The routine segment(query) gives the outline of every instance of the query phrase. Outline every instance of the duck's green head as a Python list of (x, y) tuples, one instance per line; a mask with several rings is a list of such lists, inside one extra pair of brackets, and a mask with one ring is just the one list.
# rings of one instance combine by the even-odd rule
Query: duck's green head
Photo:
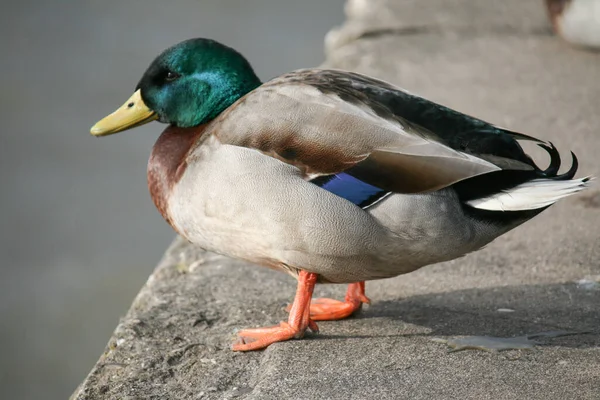
[(213, 119), (241, 97), (261, 84), (247, 60), (235, 50), (209, 39), (190, 39), (167, 49), (154, 60), (144, 74), (137, 86), (134, 94), (116, 111), (98, 122), (91, 130), (92, 135), (101, 136), (119, 132), (155, 120), (181, 127), (191, 127), (203, 124)]

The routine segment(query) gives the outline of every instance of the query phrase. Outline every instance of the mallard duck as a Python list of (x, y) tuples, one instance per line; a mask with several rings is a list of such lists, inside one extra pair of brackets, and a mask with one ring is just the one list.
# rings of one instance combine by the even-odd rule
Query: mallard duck
[(576, 45), (594, 48), (600, 48), (600, 1), (596, 0), (545, 0), (548, 13), (554, 29), (557, 34), (567, 41)]
[[(261, 349), (275, 342), (302, 337), (307, 329), (317, 331), (316, 321), (346, 318), (368, 302), (364, 282), (408, 273), (430, 264), (455, 259), (478, 249), (536, 215), (560, 199), (584, 189), (591, 178), (573, 179), (578, 167), (574, 153), (571, 169), (559, 176), (560, 155), (553, 145), (523, 134), (506, 130), (439, 105), (385, 82), (358, 73), (325, 69), (298, 69), (262, 84), (247, 60), (235, 50), (208, 39), (190, 39), (163, 51), (149, 66), (125, 105), (90, 128), (93, 136), (108, 135), (156, 120), (169, 124), (154, 146), (148, 164), (148, 185), (152, 199), (165, 220), (184, 238), (210, 251), (286, 272), (297, 278), (298, 284), (288, 321), (274, 327), (241, 330), (232, 350), (243, 351)], [(311, 299), (315, 283), (349, 283), (345, 300)], [(541, 170), (524, 151), (517, 140), (535, 141), (552, 157), (549, 167)]]

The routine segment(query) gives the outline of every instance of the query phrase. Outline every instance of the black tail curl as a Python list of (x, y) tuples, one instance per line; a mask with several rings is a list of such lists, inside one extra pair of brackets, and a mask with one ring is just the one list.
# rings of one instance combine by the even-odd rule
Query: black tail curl
[(572, 164), (569, 170), (561, 175), (557, 175), (561, 165), (561, 160), (560, 155), (558, 151), (551, 141), (548, 145), (542, 142), (537, 145), (547, 151), (550, 156), (550, 164), (547, 169), (540, 171), (544, 178), (556, 180), (568, 180), (573, 179), (578, 169), (579, 165), (578, 160), (575, 154), (571, 151), (572, 160)]
[[(474, 199), (480, 198), (512, 188), (525, 182), (537, 179), (570, 180), (575, 176), (579, 165), (577, 157), (571, 151), (572, 159), (572, 164), (569, 170), (563, 174), (557, 175), (561, 165), (561, 158), (559, 153), (555, 146), (550, 142), (546, 143), (538, 143), (538, 145), (548, 153), (550, 157), (550, 164), (544, 171), (536, 166), (532, 159), (529, 164), (535, 169), (529, 171), (517, 170), (501, 170), (478, 176), (456, 183), (453, 186), (459, 197), (462, 202), (467, 202)], [(588, 178), (582, 182), (587, 182)]]

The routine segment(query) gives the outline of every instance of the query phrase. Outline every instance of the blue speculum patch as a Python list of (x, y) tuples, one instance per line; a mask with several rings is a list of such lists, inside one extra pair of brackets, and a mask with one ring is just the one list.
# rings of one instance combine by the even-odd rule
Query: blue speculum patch
[(313, 183), (328, 191), (349, 201), (363, 208), (370, 206), (389, 193), (389, 192), (358, 179), (346, 173), (342, 172), (337, 174), (319, 177), (311, 181)]

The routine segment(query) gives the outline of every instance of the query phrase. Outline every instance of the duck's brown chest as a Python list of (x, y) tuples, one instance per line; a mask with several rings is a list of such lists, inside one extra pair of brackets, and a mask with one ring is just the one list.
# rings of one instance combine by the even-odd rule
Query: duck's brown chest
[(153, 148), (148, 162), (147, 173), (148, 186), (151, 197), (156, 207), (166, 221), (175, 229), (174, 225), (168, 211), (168, 201), (174, 186), (181, 178), (187, 166), (187, 156), (197, 140), (201, 137), (205, 130), (206, 126), (202, 126), (189, 128), (179, 128), (172, 126), (167, 127), (158, 139)]

